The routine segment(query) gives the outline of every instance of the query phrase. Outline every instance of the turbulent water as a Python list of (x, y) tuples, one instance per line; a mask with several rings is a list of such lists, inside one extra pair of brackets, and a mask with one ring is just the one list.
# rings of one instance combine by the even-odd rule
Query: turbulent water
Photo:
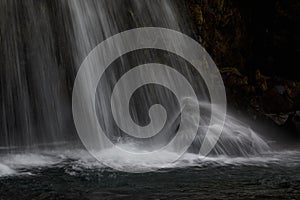
[[(21, 154), (8, 155), (1, 157), (0, 172), (0, 190), (2, 199), (125, 199), (197, 199), (222, 199), (226, 198), (237, 199), (296, 199), (300, 196), (299, 152), (275, 152), (263, 156), (248, 158), (230, 158), (226, 157), (202, 158), (193, 154), (187, 154), (177, 163), (163, 166), (158, 163), (149, 165), (146, 161), (134, 163), (116, 159), (111, 161), (125, 167), (156, 167), (161, 169), (156, 172), (141, 174), (130, 174), (109, 169), (102, 165), (85, 151), (72, 149), (72, 151), (50, 151), (28, 154)], [(114, 156), (111, 150), (106, 156)], [(167, 153), (162, 155), (168, 157), (173, 155)]]
[[(288, 192), (289, 197), (299, 196), (300, 176), (296, 169), (300, 166), (299, 152), (275, 152), (270, 146), (269, 142), (242, 122), (228, 115), (223, 128), (221, 113), (215, 113), (220, 119), (214, 121), (211, 134), (207, 136), (211, 144), (218, 137), (217, 130), (223, 129), (222, 135), (208, 157), (199, 154), (211, 116), (210, 98), (203, 80), (187, 62), (165, 51), (146, 49), (129, 53), (116, 60), (105, 72), (105, 78), (101, 78), (97, 89), (96, 104), (99, 121), (116, 147), (94, 152), (102, 158), (104, 162), (123, 170), (161, 169), (154, 173), (131, 175), (107, 168), (89, 154), (80, 143), (72, 120), (71, 103), (71, 93), (76, 74), (85, 57), (102, 41), (117, 33), (134, 28), (143, 27), (162, 27), (179, 31), (196, 38), (190, 27), (184, 3), (179, 1), (163, 0), (142, 1), (138, 0), (119, 1), (113, 0), (63, 0), (59, 1), (3, 0), (0, 4), (0, 41), (1, 53), (0, 96), (1, 100), (0, 127), (0, 199), (9, 197), (34, 199), (65, 198), (105, 198), (113, 194), (118, 198), (132, 197), (133, 188), (142, 193), (138, 197), (163, 199), (169, 195), (180, 198), (184, 192), (191, 195), (189, 199), (197, 199), (197, 195), (205, 195), (209, 198), (231, 195), (233, 198), (242, 187), (246, 192), (240, 191), (239, 196), (254, 198), (265, 193), (271, 197), (281, 198), (282, 192)], [(156, 85), (146, 85), (135, 92), (129, 104), (131, 117), (138, 125), (145, 126), (149, 121), (149, 108), (155, 104), (161, 104), (168, 113), (167, 124), (161, 132), (159, 137), (145, 143), (138, 139), (128, 136), (115, 125), (109, 99), (114, 87), (120, 78), (131, 68), (150, 62), (170, 65), (185, 76), (190, 82), (197, 93), (197, 99), (192, 102), (202, 109), (201, 123), (193, 126), (199, 126), (196, 138), (188, 150), (178, 161), (165, 164), (178, 156), (175, 152), (165, 151), (151, 160), (120, 154), (116, 149), (121, 148), (136, 152), (147, 151), (165, 144), (178, 130), (181, 109), (172, 92)], [(197, 110), (190, 109), (191, 123)], [(16, 196), (15, 192), (22, 189), (29, 191)], [(187, 130), (181, 140), (188, 140), (189, 134)], [(60, 186), (61, 182), (71, 187)], [(233, 190), (229, 184), (235, 184)], [(126, 91), (127, 85), (122, 85)]]

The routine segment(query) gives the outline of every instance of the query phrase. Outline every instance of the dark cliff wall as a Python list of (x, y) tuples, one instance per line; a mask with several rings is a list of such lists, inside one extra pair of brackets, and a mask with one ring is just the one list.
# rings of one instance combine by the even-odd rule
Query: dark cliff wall
[(228, 103), (236, 109), (246, 111), (252, 115), (270, 119), (278, 125), (284, 126), (293, 133), (300, 132), (300, 76), (298, 72), (300, 53), (300, 0), (239, 0), (186, 0), (187, 6), (191, 12), (190, 16), (194, 24), (194, 28), (198, 37), (201, 37), (201, 42), (210, 54), (220, 69), (226, 88)]
[(202, 37), (202, 42), (217, 63), (221, 67), (235, 67), (247, 73), (252, 73), (255, 69), (259, 69), (265, 74), (272, 76), (279, 76), (290, 79), (299, 80), (300, 76), (296, 71), (299, 66), (300, 46), (300, 28), (300, 1), (296, 0), (248, 0), (244, 1), (236, 0), (186, 0), (188, 5), (191, 10), (191, 16), (195, 23), (198, 33)]

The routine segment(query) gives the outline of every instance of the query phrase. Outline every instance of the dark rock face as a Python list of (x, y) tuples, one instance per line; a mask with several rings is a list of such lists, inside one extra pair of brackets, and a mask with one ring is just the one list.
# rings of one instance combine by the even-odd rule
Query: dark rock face
[(210, 54), (220, 69), (226, 88), (228, 101), (230, 105), (239, 110), (250, 111), (256, 116), (266, 117), (270, 119), (278, 125), (284, 126), (293, 131), (299, 131), (299, 113), (296, 111), (300, 110), (300, 83), (299, 85), (300, 77), (297, 68), (299, 64), (298, 58), (300, 57), (300, 29), (296, 28), (300, 26), (300, 2), (296, 0), (270, 0), (262, 1), (256, 0), (250, 1), (228, 0), (185, 0), (191, 11), (191, 17), (193, 20), (198, 34), (201, 38), (201, 42)]
[(247, 39), (246, 29), (241, 16), (241, 12), (233, 3), (233, 2), (221, 0), (187, 0), (189, 6), (191, 10), (191, 15), (195, 23), (197, 31), (201, 38), (201, 43), (208, 51), (218, 66), (228, 67), (237, 66), (243, 67), (246, 63), (243, 63), (247, 56), (244, 47), (249, 46)]
[(300, 22), (300, 2), (296, 0), (284, 1), (286, 0), (270, 0), (262, 1), (256, 0), (250, 1), (228, 0), (187, 0), (189, 6), (191, 10), (191, 15), (195, 22), (198, 32), (202, 39), (202, 43), (215, 60), (219, 67), (236, 67), (244, 72), (249, 73), (259, 69), (265, 74), (272, 76), (278, 76), (290, 79), (300, 80), (300, 76), (295, 71), (299, 63), (298, 59), (300, 55), (300, 29), (298, 29)]
[(259, 70), (257, 70), (254, 79), (250, 81), (248, 77), (235, 68), (221, 68), (220, 71), (222, 75), (226, 88), (228, 100), (229, 104), (240, 110), (245, 110), (249, 111), (249, 109), (256, 114), (263, 116), (266, 116), (274, 121), (276, 124), (281, 125), (285, 124), (288, 120), (289, 116), (296, 119), (295, 121), (296, 123), (298, 118), (296, 114), (299, 109), (299, 105), (300, 85), (293, 81), (289, 81), (281, 79), (278, 79), (262, 75)]
[(288, 112), (292, 110), (293, 106), (293, 102), (288, 96), (285, 90), (281, 91), (278, 87), (284, 87), (282, 86), (278, 86), (271, 89), (262, 95), (263, 104), (264, 106), (264, 110), (269, 113), (275, 113)]

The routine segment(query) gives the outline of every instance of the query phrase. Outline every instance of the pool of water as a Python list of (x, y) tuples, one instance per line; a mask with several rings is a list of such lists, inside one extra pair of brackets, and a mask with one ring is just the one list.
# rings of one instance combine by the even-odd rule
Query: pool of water
[[(125, 167), (154, 167), (158, 169), (154, 172), (135, 174), (117, 171), (106, 167), (83, 150), (68, 150), (64, 151), (46, 151), (38, 153), (14, 154), (0, 156), (0, 199), (107, 199), (300, 199), (300, 151), (273, 152), (258, 157), (244, 158), (213, 157), (203, 158), (193, 154), (187, 154), (174, 164), (150, 166), (145, 163), (123, 163)], [(122, 166), (122, 158), (118, 163)]]

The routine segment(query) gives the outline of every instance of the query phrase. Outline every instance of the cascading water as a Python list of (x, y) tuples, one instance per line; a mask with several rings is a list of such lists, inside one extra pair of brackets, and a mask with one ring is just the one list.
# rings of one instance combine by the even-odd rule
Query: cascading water
[[(71, 11), (72, 21), (75, 34), (75, 43), (78, 49), (76, 57), (83, 58), (100, 42), (109, 37), (115, 34), (131, 28), (150, 26), (156, 26), (169, 28), (183, 32), (187, 30), (187, 20), (177, 13), (180, 13), (178, 4), (172, 1), (160, 1), (144, 2), (133, 0), (125, 3), (101, 1), (82, 1), (68, 1), (67, 3)], [(206, 114), (202, 115), (202, 120), (203, 124), (208, 124), (210, 116), (210, 107), (204, 103), (209, 101), (209, 96), (203, 80), (192, 70), (188, 63), (177, 57), (169, 53), (162, 51), (145, 49), (143, 50), (128, 53), (112, 63), (105, 73), (105, 78), (101, 78), (97, 90), (97, 98), (96, 102), (101, 126), (105, 127), (105, 131), (109, 133), (110, 139), (120, 143), (134, 143), (136, 147), (145, 150), (149, 148), (149, 144), (142, 142), (131, 137), (126, 137), (124, 132), (116, 128), (117, 126), (111, 113), (110, 96), (113, 92), (115, 86), (122, 76), (130, 69), (136, 66), (151, 62), (170, 65), (187, 77), (199, 95), (197, 103), (202, 109), (206, 110)], [(150, 148), (158, 148), (159, 144), (167, 142), (179, 126), (178, 117), (181, 113), (178, 109), (178, 104), (170, 92), (156, 86), (152, 87), (148, 85), (140, 90), (135, 91), (130, 110), (132, 119), (140, 125), (147, 125), (149, 122), (148, 109), (154, 104), (158, 103), (164, 106), (169, 116), (167, 124), (161, 132), (163, 135), (156, 138), (152, 138), (150, 142)], [(266, 151), (270, 148), (258, 135), (238, 121), (228, 116), (222, 136), (213, 151), (214, 154), (247, 156)], [(202, 144), (206, 126), (199, 126), (198, 133), (195, 141), (190, 150), (194, 152)], [(222, 128), (222, 120), (221, 113), (219, 113), (219, 119), (213, 126), (217, 129)], [(121, 90), (125, 91), (129, 91), (130, 85), (123, 84)], [(170, 82), (177, 82), (172, 77), (166, 75), (165, 78)], [(148, 76), (159, 76), (154, 72), (146, 74)], [(190, 111), (191, 121), (194, 114), (192, 108)], [(209, 135), (208, 137), (214, 140), (215, 135)], [(118, 108), (123, 107), (127, 105), (120, 104)], [(141, 137), (146, 132), (139, 132)], [(188, 130), (185, 137), (189, 137)], [(80, 58), (78, 65), (83, 61)], [(127, 8), (123, 14), (123, 8)], [(126, 12), (130, 16), (126, 17)], [(120, 118), (125, 117), (120, 114)]]
[[(1, 107), (0, 135), (1, 139), (0, 144), (2, 149), (11, 149), (15, 147), (29, 147), (43, 143), (68, 142), (73, 142), (76, 134), (73, 126), (71, 114), (71, 92), (73, 79), (85, 57), (102, 41), (120, 32), (139, 27), (164, 27), (192, 35), (189, 31), (188, 20), (180, 15), (182, 3), (166, 0), (142, 1), (138, 0), (122, 1), (105, 0), (101, 1), (91, 0), (78, 0), (48, 1), (35, 2), (31, 0), (24, 1), (1, 1), (1, 10), (5, 11), (0, 13), (1, 43), (1, 77), (0, 81)], [(201, 118), (201, 122), (207, 124), (211, 115), (211, 108), (207, 104), (210, 100), (203, 80), (187, 62), (173, 54), (160, 50), (143, 49), (139, 51), (131, 52), (114, 61), (110, 67), (105, 71), (105, 77), (101, 78), (97, 89), (96, 104), (99, 122), (104, 128), (109, 138), (117, 144), (126, 148), (132, 145), (139, 150), (151, 150), (166, 144), (179, 128), (180, 113), (179, 102), (171, 91), (157, 85), (147, 85), (142, 87), (135, 92), (130, 102), (130, 113), (133, 121), (139, 125), (144, 126), (148, 124), (150, 119), (148, 113), (150, 107), (155, 104), (161, 104), (167, 112), (167, 123), (157, 137), (145, 143), (126, 134), (116, 126), (110, 104), (110, 98), (114, 88), (120, 78), (130, 69), (136, 66), (151, 62), (164, 64), (173, 67), (187, 78), (197, 93), (198, 100), (192, 102), (205, 111)], [(228, 116), (221, 137), (210, 155), (243, 156), (258, 155), (269, 150), (268, 145), (253, 131), (234, 118)], [(207, 127), (199, 126), (197, 135), (195, 140), (189, 149), (190, 153), (198, 154)], [(123, 158), (119, 155), (115, 155), (113, 150), (109, 149), (101, 153), (108, 157), (116, 156), (116, 161)], [(221, 119), (213, 124), (213, 128), (220, 129), (222, 125)], [(172, 156), (172, 152), (167, 152), (161, 159)], [(210, 134), (207, 138), (214, 140), (215, 134)], [(165, 80), (174, 81), (169, 77), (165, 76)], [(190, 108), (190, 116), (193, 117), (193, 110)], [(122, 85), (124, 90), (130, 86)], [(6, 164), (5, 159), (0, 161)], [(148, 76), (156, 76), (154, 73)], [(188, 132), (185, 137), (189, 137)]]
[(64, 64), (58, 49), (63, 47), (57, 45), (62, 45), (56, 36), (56, 28), (53, 23), (49, 7), (47, 2), (27, 1), (1, 1), (0, 40), (0, 46), (1, 50), (0, 57), (1, 62), (0, 95), (1, 100), (0, 135), (0, 146), (4, 148), (22, 147), (22, 148), (44, 143), (50, 143), (69, 140), (71, 136), (68, 128), (71, 118), (69, 101), (68, 75), (69, 68), (63, 67)]

